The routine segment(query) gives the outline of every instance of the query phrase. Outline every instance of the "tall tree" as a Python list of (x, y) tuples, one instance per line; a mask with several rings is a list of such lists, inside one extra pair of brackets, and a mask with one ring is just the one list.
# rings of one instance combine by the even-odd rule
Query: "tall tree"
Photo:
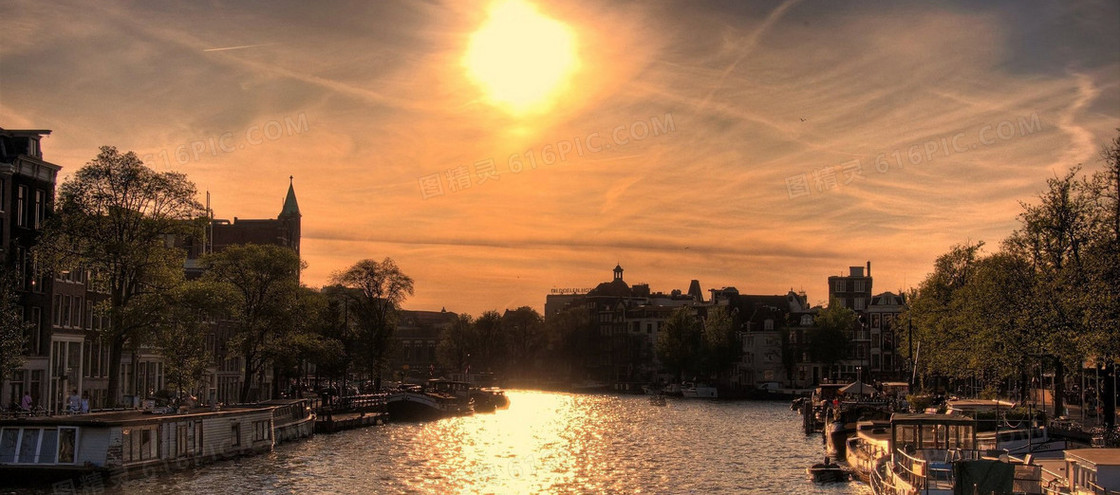
[(1106, 395), (1109, 399), (1104, 404), (1106, 421), (1111, 425), (1115, 417), (1116, 363), (1120, 356), (1120, 132), (1100, 154), (1105, 163), (1105, 169), (1094, 174), (1090, 184), (1097, 210), (1102, 215), (1102, 226), (1092, 240), (1086, 251), (1087, 282), (1085, 289), (1086, 310), (1084, 314), (1087, 333), (1078, 343), (1087, 357), (1094, 358), (1100, 363), (1107, 363), (1106, 374), (1109, 379)]
[(473, 318), (468, 314), (462, 312), (450, 326), (441, 331), (440, 340), (437, 346), (437, 356), (441, 366), (459, 373), (465, 373), (469, 357), (474, 347), (473, 334)]
[(231, 246), (219, 252), (206, 255), (202, 260), (207, 269), (203, 277), (207, 280), (231, 285), (236, 296), (233, 314), (238, 327), (229, 345), (238, 350), (243, 361), (244, 380), (239, 396), (241, 402), (249, 401), (255, 377), (263, 381), (262, 374), (269, 363), (269, 351), (288, 328), (295, 324), (298, 318), (295, 310), (299, 288), (298, 274), (304, 266), (295, 251), (281, 246), (248, 244)]
[(847, 356), (851, 340), (849, 336), (858, 324), (858, 319), (854, 311), (844, 306), (837, 301), (832, 301), (829, 306), (821, 310), (814, 318), (814, 327), (808, 331), (808, 349), (811, 359), (830, 367)]
[(204, 280), (187, 281), (170, 291), (165, 300), (168, 309), (158, 329), (155, 339), (163, 357), (165, 373), (169, 385), (174, 386), (178, 396), (195, 388), (204, 377), (206, 368), (213, 365), (213, 357), (206, 347), (206, 337), (210, 330), (210, 323), (231, 314), (236, 298), (231, 285)]
[(1054, 366), (1054, 404), (1057, 411), (1062, 409), (1064, 378), (1064, 369), (1068, 366), (1079, 366), (1084, 358), (1076, 349), (1076, 341), (1088, 332), (1085, 323), (1086, 303), (1095, 295), (1083, 293), (1090, 281), (1087, 265), (1087, 256), (1095, 238), (1105, 226), (1104, 220), (1093, 196), (1093, 188), (1080, 174), (1080, 167), (1074, 167), (1063, 176), (1049, 179), (1045, 190), (1039, 196), (1039, 201), (1033, 204), (1023, 203), (1023, 212), (1020, 216), (1021, 227), (1005, 242), (1006, 249), (1030, 261), (1036, 272), (1035, 288), (1043, 314), (1037, 323), (1041, 326), (1045, 340), (1039, 358)]
[(953, 376), (966, 369), (970, 350), (968, 329), (959, 322), (970, 317), (961, 313), (960, 298), (953, 295), (965, 287), (975, 271), (984, 242), (955, 245), (949, 252), (938, 257), (935, 262), (934, 270), (921, 282), (911, 298), (908, 315), (913, 323), (915, 345), (901, 346), (906, 351), (910, 348), (921, 349), (915, 366), (919, 374), (938, 373)]
[(725, 372), (739, 359), (742, 347), (736, 336), (732, 315), (724, 306), (709, 307), (703, 323), (701, 350), (701, 359), (697, 360), (701, 363), (700, 372), (705, 375), (711, 375)]
[(284, 391), (281, 387), (300, 378), (303, 364), (307, 358), (334, 347), (335, 343), (321, 333), (327, 323), (329, 316), (329, 301), (326, 295), (316, 290), (302, 286), (297, 288), (289, 312), (292, 317), (288, 319), (288, 323), (277, 329), (276, 336), (268, 342), (264, 349), (265, 358), (270, 363), (273, 374), (272, 385), (272, 397), (278, 397)]
[(360, 349), (356, 327), (356, 317), (351, 314), (350, 303), (352, 296), (347, 293), (355, 291), (338, 285), (333, 285), (321, 289), (327, 300), (327, 306), (319, 333), (321, 337), (320, 344), (313, 352), (317, 373), (327, 378), (341, 381), (348, 377), (350, 370), (357, 361)]
[(508, 362), (508, 356), (507, 337), (503, 331), (501, 315), (495, 310), (488, 310), (481, 315), (474, 321), (474, 340), (475, 344), (468, 364), (473, 371), (492, 372), (503, 370)]
[(658, 335), (655, 347), (655, 352), (662, 365), (676, 375), (678, 380), (683, 379), (685, 371), (696, 371), (696, 358), (700, 351), (703, 336), (701, 322), (690, 307), (683, 306), (673, 312)]
[(393, 260), (387, 257), (381, 262), (371, 259), (361, 260), (346, 270), (333, 276), (333, 282), (355, 290), (349, 292), (357, 318), (359, 333), (370, 377), (373, 379), (375, 391), (381, 389), (382, 374), (388, 365), (387, 358), (401, 303), (414, 292), (413, 280), (402, 272)]
[(598, 347), (598, 332), (586, 307), (576, 304), (548, 316), (545, 323), (547, 330), (547, 356), (548, 368), (552, 379), (564, 381), (587, 378), (586, 376), (576, 376), (577, 371), (581, 374), (587, 370)]
[(15, 290), (16, 284), (13, 274), (5, 270), (0, 276), (0, 383), (22, 366), (27, 334), (31, 324), (25, 321), (20, 307), (18, 303), (18, 295)]
[(509, 346), (510, 371), (521, 376), (535, 375), (537, 361), (548, 342), (544, 333), (544, 322), (542, 316), (534, 309), (528, 306), (523, 306), (511, 311), (507, 311), (502, 318), (501, 325)]
[(97, 156), (80, 169), (60, 186), (56, 213), (48, 221), (36, 254), (57, 271), (83, 265), (105, 280), (108, 292), (108, 311), (110, 323), (101, 337), (109, 346), (108, 398), (113, 403), (121, 398), (120, 370), (122, 353), (126, 343), (147, 337), (165, 308), (154, 302), (181, 280), (185, 253), (168, 242), (171, 237), (194, 235), (201, 231), (203, 208), (196, 199), (196, 188), (183, 174), (175, 172), (157, 172), (145, 166), (133, 152), (119, 153), (115, 147), (103, 146)]

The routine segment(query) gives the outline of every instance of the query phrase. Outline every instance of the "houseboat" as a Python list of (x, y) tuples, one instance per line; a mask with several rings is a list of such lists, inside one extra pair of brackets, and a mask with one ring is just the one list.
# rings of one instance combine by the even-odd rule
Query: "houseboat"
[(857, 431), (857, 424), (862, 421), (880, 420), (886, 422), (891, 417), (890, 404), (886, 401), (861, 400), (841, 402), (837, 405), (826, 408), (824, 433), (827, 454), (838, 459), (846, 458), (846, 447), (848, 439), (855, 435)]
[(979, 449), (1002, 449), (1013, 455), (1022, 455), (1041, 450), (1063, 450), (1066, 446), (1065, 442), (1051, 442), (1047, 428), (1027, 419), (1009, 421), (1005, 414), (1016, 406), (1014, 402), (990, 399), (954, 399), (947, 402), (947, 414), (977, 418), (978, 426), (977, 440)]
[(1013, 461), (1004, 453), (978, 450), (975, 419), (957, 415), (929, 414), (894, 414), (891, 419), (891, 429), (888, 456), (882, 459), (871, 474), (871, 488), (876, 495), (947, 495), (959, 493), (988, 493), (1029, 494), (1041, 493), (1041, 467)]
[(860, 481), (869, 482), (871, 475), (880, 459), (884, 458), (889, 453), (890, 431), (890, 421), (872, 420), (857, 422), (856, 434), (848, 438), (846, 445), (846, 460), (852, 472)]
[(1112, 448), (1090, 448), (1084, 449), (1065, 450), (1064, 457), (1067, 477), (1065, 485), (1058, 490), (1053, 490), (1054, 493), (1068, 493), (1074, 495), (1089, 495), (1112, 494), (1120, 493), (1120, 449)]
[(386, 406), (390, 419), (394, 421), (418, 421), (431, 420), (454, 416), (470, 415), (474, 413), (473, 401), (470, 395), (470, 384), (466, 382), (437, 379), (432, 379), (425, 385), (403, 385), (386, 396)]
[(0, 470), (7, 479), (43, 480), (65, 478), (94, 473), (117, 477), (138, 473), (149, 474), (208, 463), (220, 459), (269, 451), (279, 442), (310, 436), (313, 423), (310, 408), (304, 399), (268, 404), (227, 408), (222, 410), (198, 409), (178, 414), (155, 414), (148, 412), (128, 411), (45, 417), (31, 417), (0, 421)]

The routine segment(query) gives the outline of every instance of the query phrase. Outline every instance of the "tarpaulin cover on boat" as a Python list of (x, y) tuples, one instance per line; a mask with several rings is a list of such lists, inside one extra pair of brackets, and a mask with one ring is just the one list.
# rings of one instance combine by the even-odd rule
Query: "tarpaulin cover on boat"
[(1012, 493), (1015, 469), (1011, 464), (994, 460), (977, 460), (973, 461), (959, 461), (954, 464), (955, 479), (954, 490), (954, 495), (991, 494), (1008, 494)]

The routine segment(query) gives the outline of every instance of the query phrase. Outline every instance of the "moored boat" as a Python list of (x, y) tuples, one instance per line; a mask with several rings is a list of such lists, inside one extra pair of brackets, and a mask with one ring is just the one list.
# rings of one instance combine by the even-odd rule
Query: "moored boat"
[(473, 401), (474, 412), (493, 412), (497, 409), (502, 408), (507, 408), (509, 405), (509, 400), (502, 389), (495, 387), (470, 387), (470, 396)]
[(890, 437), (889, 431), (890, 425), (889, 421), (873, 420), (857, 422), (856, 434), (848, 439), (846, 445), (846, 460), (854, 475), (862, 481), (869, 482), (871, 474), (880, 460), (888, 454)]
[(1022, 418), (1013, 422), (1007, 418), (1007, 413), (1017, 405), (1013, 402), (990, 399), (953, 399), (946, 402), (948, 414), (972, 417), (978, 420), (977, 442), (980, 449), (1004, 450), (1013, 455), (1023, 455), (1039, 450), (1063, 450), (1066, 446), (1065, 442), (1052, 442), (1048, 433), (1048, 429), (1027, 418)]
[(304, 399), (278, 403), (230, 407), (219, 410), (201, 408), (177, 414), (154, 414), (137, 411), (124, 411), (62, 416), (21, 418), (0, 421), (0, 473), (4, 473), (4, 479), (15, 481), (19, 479), (41, 481), (88, 475), (92, 473), (118, 478), (139, 472), (145, 475), (208, 463), (220, 459), (269, 451), (279, 442), (310, 436), (314, 420)]
[(813, 482), (820, 483), (828, 483), (850, 481), (850, 476), (849, 472), (839, 465), (830, 461), (827, 456), (822, 463), (815, 464), (807, 469), (808, 476)]
[(891, 413), (889, 403), (885, 401), (874, 401), (866, 400), (853, 402), (841, 402), (826, 409), (824, 433), (827, 453), (836, 458), (844, 458), (846, 454), (847, 440), (857, 433), (857, 424), (862, 421), (880, 420), (886, 422), (890, 417)]
[(466, 382), (438, 379), (433, 379), (423, 386), (403, 386), (387, 395), (386, 404), (390, 419), (394, 421), (422, 421), (454, 416), (470, 415), (474, 413), (473, 401), (470, 395), (470, 384)]
[(930, 414), (894, 414), (891, 419), (889, 454), (880, 460), (871, 476), (871, 488), (876, 495), (947, 495), (957, 493), (999, 493), (1018, 494), (1041, 493), (1041, 467), (1012, 461), (1007, 455), (980, 450), (977, 446), (975, 419), (956, 415)]
[(718, 392), (716, 388), (703, 383), (685, 382), (681, 388), (681, 395), (685, 398), (708, 398), (713, 399), (718, 398)]

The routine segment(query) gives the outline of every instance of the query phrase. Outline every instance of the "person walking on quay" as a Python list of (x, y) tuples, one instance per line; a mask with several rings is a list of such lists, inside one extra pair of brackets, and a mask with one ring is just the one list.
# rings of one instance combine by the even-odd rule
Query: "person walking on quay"
[(31, 411), (33, 401), (29, 391), (25, 391), (20, 404), (20, 408), (25, 412), (30, 413)]
[(72, 414), (76, 414), (80, 412), (81, 406), (81, 396), (78, 395), (77, 389), (73, 389), (71, 394), (68, 399), (68, 411)]
[(90, 400), (88, 391), (84, 391), (81, 397), (81, 403), (80, 412), (83, 414), (88, 414), (90, 411)]

